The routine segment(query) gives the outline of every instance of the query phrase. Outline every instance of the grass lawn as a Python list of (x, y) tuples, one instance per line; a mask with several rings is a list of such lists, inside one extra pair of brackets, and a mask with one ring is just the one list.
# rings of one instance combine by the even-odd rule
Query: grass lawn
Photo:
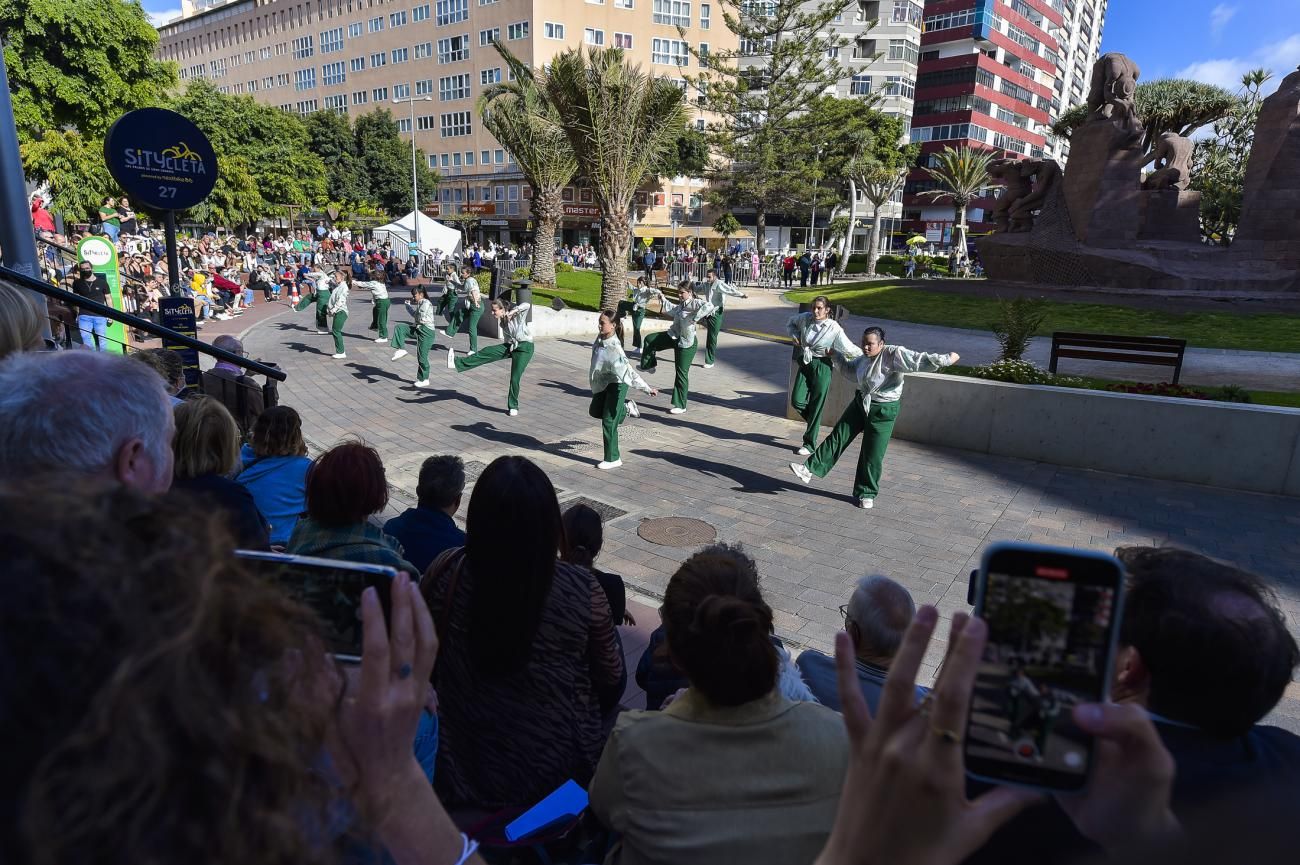
[(534, 288), (535, 302), (549, 305), (553, 298), (558, 297), (570, 308), (594, 311), (599, 311), (601, 294), (601, 274), (597, 271), (576, 270), (571, 272), (557, 273), (557, 284), (555, 288), (538, 286)]
[[(1300, 352), (1300, 316), (1274, 313), (1250, 314), (1200, 311), (1181, 313), (1089, 303), (1058, 302), (1049, 304), (1047, 318), (1038, 333), (1046, 336), (1057, 330), (1140, 336), (1162, 336), (1187, 340), (1189, 345), (1246, 350)], [(787, 293), (787, 299), (803, 303), (824, 292), (835, 303), (846, 307), (854, 314), (893, 320), (987, 331), (998, 317), (997, 298), (948, 293), (885, 282), (847, 284)]]

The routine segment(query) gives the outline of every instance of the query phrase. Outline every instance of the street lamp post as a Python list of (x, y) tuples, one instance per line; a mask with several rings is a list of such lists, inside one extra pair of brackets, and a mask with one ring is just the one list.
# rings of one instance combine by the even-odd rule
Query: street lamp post
[(419, 223), (418, 219), (420, 212), (418, 200), (417, 151), (415, 138), (414, 103), (418, 101), (431, 102), (432, 96), (423, 97), (409, 97), (405, 99), (392, 99), (394, 105), (408, 104), (410, 111), (410, 125), (413, 193), (413, 236), (417, 254), (422, 256), (419, 233)]

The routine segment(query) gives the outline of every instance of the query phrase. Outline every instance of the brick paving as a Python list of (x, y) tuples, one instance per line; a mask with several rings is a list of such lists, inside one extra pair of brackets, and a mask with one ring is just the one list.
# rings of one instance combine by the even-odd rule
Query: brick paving
[[(301, 411), (313, 447), (327, 447), (347, 435), (358, 435), (381, 450), (399, 508), (412, 500), (419, 465), (428, 454), (458, 453), (477, 470), (501, 454), (525, 454), (546, 468), (564, 503), (582, 496), (626, 512), (608, 522), (600, 567), (622, 575), (636, 599), (639, 628), (627, 634), (629, 655), (636, 654), (670, 574), (690, 551), (647, 543), (635, 531), (643, 518), (691, 515), (715, 526), (720, 540), (743, 544), (760, 565), (765, 596), (776, 612), (777, 634), (796, 651), (807, 646), (827, 650), (841, 624), (837, 606), (846, 602), (854, 581), (867, 573), (886, 573), (907, 587), (919, 602), (937, 604), (944, 617), (964, 609), (969, 574), (988, 542), (1012, 538), (1107, 551), (1121, 544), (1175, 544), (1236, 562), (1265, 576), (1279, 595), (1295, 633), (1300, 634), (1300, 504), (1299, 500), (1126, 477), (893, 441), (885, 464), (881, 495), (873, 511), (857, 510), (850, 496), (854, 459), (847, 458), (825, 479), (803, 487), (788, 470), (802, 428), (784, 418), (787, 347), (724, 332), (714, 370), (692, 369), (692, 395), (687, 415), (669, 416), (667, 395), (639, 400), (643, 414), (622, 428), (623, 469), (600, 472), (600, 425), (587, 416), (589, 338), (575, 337), (541, 340), (524, 380), (519, 417), (508, 418), (504, 406), (508, 367), (498, 363), (459, 375), (444, 368), (447, 339), (439, 333), (429, 389), (413, 388), (414, 356), (390, 363), (391, 348), (367, 340), (368, 303), (355, 301), (347, 328), (347, 360), (331, 360), (330, 338), (312, 333), (311, 312), (262, 314), (244, 337), (249, 354), (278, 362), (288, 374), (281, 400)], [(1293, 684), (1272, 720), (1300, 732), (1300, 685)], [(931, 679), (944, 649), (938, 644), (927, 659), (924, 676)], [(671, 366), (662, 363), (651, 384), (671, 386)], [(468, 346), (462, 334), (450, 342), (462, 351)], [(405, 314), (395, 302), (394, 320)]]

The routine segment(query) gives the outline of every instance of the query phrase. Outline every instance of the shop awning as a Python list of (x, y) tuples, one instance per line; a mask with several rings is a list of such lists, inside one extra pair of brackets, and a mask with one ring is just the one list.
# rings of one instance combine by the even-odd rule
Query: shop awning
[[(679, 225), (675, 229), (670, 225), (656, 225), (638, 224), (633, 228), (632, 232), (635, 237), (670, 238), (674, 236), (681, 238), (696, 238), (706, 240), (720, 240), (724, 236), (711, 227), (699, 226)], [(732, 239), (748, 239), (753, 237), (752, 233), (744, 227), (728, 236)]]

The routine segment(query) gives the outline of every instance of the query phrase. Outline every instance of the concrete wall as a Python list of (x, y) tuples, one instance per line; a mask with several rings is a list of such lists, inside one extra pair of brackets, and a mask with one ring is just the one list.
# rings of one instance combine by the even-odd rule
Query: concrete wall
[[(1300, 497), (1300, 410), (996, 382), (942, 374), (909, 374), (894, 435), (915, 442), (1135, 476)], [(855, 393), (851, 383), (837, 372), (823, 416), (823, 425), (832, 425)]]

